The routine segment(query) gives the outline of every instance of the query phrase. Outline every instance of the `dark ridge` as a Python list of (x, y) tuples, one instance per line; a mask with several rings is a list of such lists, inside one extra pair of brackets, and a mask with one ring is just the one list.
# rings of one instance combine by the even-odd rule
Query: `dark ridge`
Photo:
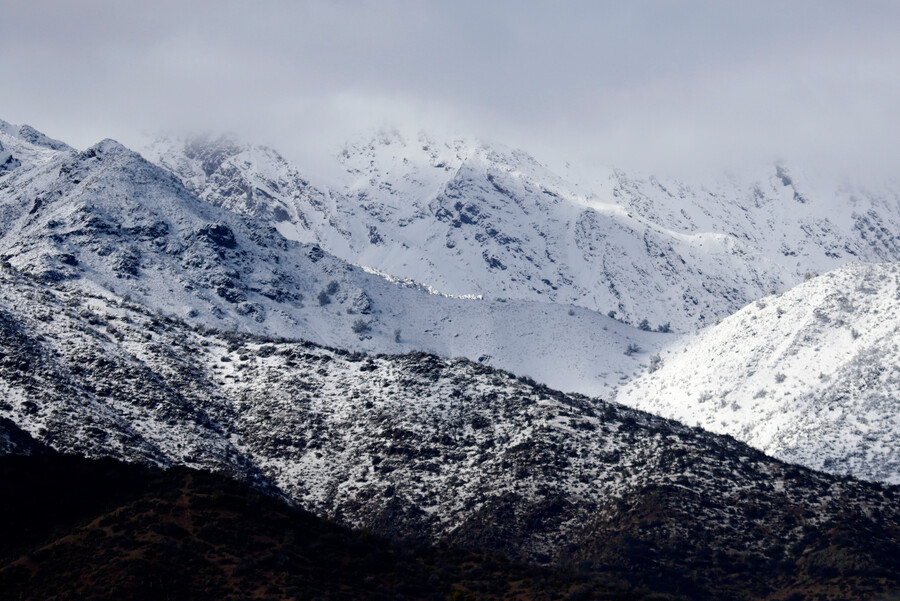
[(510, 599), (527, 600), (598, 599), (622, 601), (676, 599), (630, 588), (610, 579), (524, 565), (479, 551), (410, 544), (340, 527), (220, 476), (183, 468), (162, 471), (117, 462), (56, 455), (39, 457), (0, 457), (0, 532), (0, 590), (4, 599), (176, 600), (303, 599), (441, 600)]
[[(330, 518), (369, 527), (371, 531), (414, 548), (438, 541), (457, 547), (486, 550), (522, 561), (547, 564), (592, 578), (613, 577), (654, 590), (700, 600), (872, 599), (900, 588), (900, 489), (821, 474), (773, 460), (737, 441), (593, 399), (561, 393), (480, 364), (419, 353), (390, 357), (392, 390), (386, 394), (354, 390), (353, 382), (373, 383), (386, 376), (383, 361), (357, 352), (321, 353), (314, 345), (197, 328), (203, 339), (190, 340), (185, 323), (141, 309), (133, 315), (105, 316), (103, 306), (125, 308), (130, 304), (108, 299), (89, 309), (85, 294), (67, 294), (0, 269), (0, 280), (11, 299), (0, 315), (0, 380), (17, 394), (0, 400), (0, 410), (58, 450), (95, 456), (116, 453), (119, 459), (161, 465), (182, 461), (213, 471), (223, 471)], [(130, 411), (152, 408), (159, 429), (193, 428), (183, 441), (196, 448), (182, 457), (140, 435), (128, 417), (101, 411), (118, 406)], [(206, 369), (206, 346), (227, 349), (248, 385), (230, 398)], [(319, 394), (342, 403), (321, 388), (329, 371), (346, 372), (347, 419), (328, 423), (325, 410), (312, 402)], [(60, 489), (49, 475), (34, 495), (59, 501), (86, 488), (104, 490), (89, 478), (62, 476)], [(452, 409), (443, 414), (416, 412), (416, 397), (437, 391)], [(323, 468), (286, 479), (278, 469), (302, 465), (305, 458), (323, 458)], [(26, 525), (69, 510), (80, 520), (77, 505), (50, 507), (21, 520)], [(136, 362), (114, 340), (141, 344), (152, 360)], [(459, 490), (462, 510), (428, 511)], [(551, 420), (565, 427), (540, 427), (533, 436), (509, 436)], [(247, 444), (245, 451), (229, 450), (226, 437), (234, 434)], [(354, 477), (349, 467), (358, 462), (367, 467), (364, 478)], [(21, 512), (43, 507), (25, 495)], [(355, 481), (356, 491), (346, 495), (337, 488)], [(597, 485), (628, 477), (613, 489)], [(270, 460), (275, 467), (264, 472), (259, 463)], [(125, 483), (119, 492), (141, 491)], [(319, 496), (306, 495), (307, 481)], [(51, 409), (49, 420), (34, 416)], [(63, 337), (76, 351), (58, 344)]]

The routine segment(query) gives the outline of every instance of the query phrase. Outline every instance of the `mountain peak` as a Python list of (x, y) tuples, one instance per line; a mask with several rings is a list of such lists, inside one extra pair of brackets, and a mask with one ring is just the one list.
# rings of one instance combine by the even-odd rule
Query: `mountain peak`
[(50, 137), (27, 124), (20, 125), (15, 125), (0, 119), (0, 132), (35, 146), (41, 147), (57, 151), (73, 150), (68, 144)]
[(0, 153), (0, 172), (11, 171), (20, 165), (31, 166), (42, 164), (51, 160), (63, 152), (69, 152), (75, 150), (63, 142), (51, 138), (28, 125), (16, 125), (0, 120), (0, 142), (4, 148)]
[(83, 156), (88, 157), (96, 156), (102, 154), (116, 155), (129, 153), (137, 156), (137, 154), (115, 140), (110, 138), (106, 138), (86, 149), (82, 154)]
[(61, 151), (73, 149), (69, 145), (61, 141), (49, 137), (43, 133), (26, 124), (19, 127), (19, 136), (24, 140), (32, 144), (45, 147), (54, 150)]

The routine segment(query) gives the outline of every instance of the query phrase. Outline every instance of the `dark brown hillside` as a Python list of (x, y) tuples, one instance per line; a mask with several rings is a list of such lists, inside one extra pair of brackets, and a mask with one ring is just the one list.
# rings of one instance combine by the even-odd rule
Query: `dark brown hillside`
[(43, 600), (107, 600), (370, 599), (513, 599), (524, 600), (581, 599), (636, 600), (648, 597), (596, 577), (577, 576), (515, 563), (480, 552), (406, 544), (339, 527), (226, 478), (185, 468), (160, 471), (109, 460), (93, 461), (71, 456), (54, 455), (38, 457), (0, 457), (0, 566), (0, 590), (4, 599)]
[(836, 600), (889, 599), (897, 587), (897, 551), (895, 527), (888, 523), (880, 533), (848, 514), (844, 523), (808, 532), (799, 548), (785, 549), (779, 558), (747, 548), (746, 553), (701, 550), (717, 548), (709, 529), (697, 529), (692, 543), (679, 533), (679, 526), (697, 527), (689, 514), (697, 499), (675, 489), (647, 489), (613, 516), (586, 527), (581, 548), (569, 550), (575, 559), (568, 570), (541, 568), (513, 562), (478, 550), (414, 544), (339, 527), (225, 477), (180, 467), (164, 471), (114, 461), (52, 454), (32, 457), (0, 456), (0, 586), (4, 599), (112, 600), (135, 599), (456, 599), (575, 600), (703, 599)]

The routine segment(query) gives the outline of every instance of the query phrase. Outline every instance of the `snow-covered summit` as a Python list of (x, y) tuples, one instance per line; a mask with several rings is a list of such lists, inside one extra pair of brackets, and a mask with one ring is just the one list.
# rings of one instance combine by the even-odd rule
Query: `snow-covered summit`
[[(14, 125), (0, 119), (0, 174), (13, 168), (23, 163), (27, 166), (31, 166), (44, 163), (54, 158), (61, 152), (74, 150), (63, 142), (51, 138), (28, 125)], [(9, 154), (15, 162), (15, 166), (10, 159)], [(4, 154), (7, 158), (4, 161)]]
[[(821, 185), (785, 165), (698, 185), (603, 170), (586, 182), (560, 176), (523, 151), (475, 140), (438, 138), (424, 134), (411, 136), (387, 129), (370, 138), (350, 141), (336, 159), (345, 171), (344, 182), (331, 188), (314, 187), (292, 164), (270, 149), (217, 140), (157, 140), (149, 156), (178, 174), (194, 192), (211, 203), (269, 217), (288, 238), (317, 243), (342, 259), (426, 284), (448, 294), (525, 299), (577, 305), (605, 313), (612, 312), (631, 324), (665, 325), (684, 331), (708, 324), (773, 291), (782, 291), (800, 282), (808, 273), (828, 271), (852, 260), (875, 261), (900, 260), (900, 195), (890, 187), (869, 189)], [(229, 156), (216, 167), (205, 156)]]
[(322, 193), (310, 185), (291, 164), (273, 149), (265, 146), (242, 144), (232, 136), (182, 138), (159, 137), (141, 151), (148, 159), (178, 175), (189, 190), (205, 201), (238, 213), (276, 223), (289, 222), (304, 222), (306, 216), (297, 212), (296, 207), (301, 204), (316, 206), (321, 204)]

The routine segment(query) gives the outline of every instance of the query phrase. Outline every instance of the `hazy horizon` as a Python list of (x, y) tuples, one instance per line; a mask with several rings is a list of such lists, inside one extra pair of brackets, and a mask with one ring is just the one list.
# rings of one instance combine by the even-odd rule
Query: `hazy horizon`
[(781, 160), (868, 177), (896, 177), (900, 161), (892, 147), (900, 129), (900, 3), (872, 0), (851, 5), (833, 1), (761, 2), (748, 6), (702, 1), (676, 3), (659, 0), (635, 3), (583, 2), (492, 4), (387, 1), (270, 3), (258, 8), (231, 1), (182, 4), (167, 0), (150, 4), (97, 1), (74, 4), (56, 0), (4, 5), (0, 22), (0, 68), (6, 85), (0, 99), (0, 119), (30, 125), (81, 148), (109, 136), (131, 146), (147, 132), (232, 132), (251, 142), (271, 145), (306, 169), (314, 169), (347, 139), (383, 126), (480, 137), (527, 150), (543, 160), (619, 167), (672, 174), (729, 170)]

